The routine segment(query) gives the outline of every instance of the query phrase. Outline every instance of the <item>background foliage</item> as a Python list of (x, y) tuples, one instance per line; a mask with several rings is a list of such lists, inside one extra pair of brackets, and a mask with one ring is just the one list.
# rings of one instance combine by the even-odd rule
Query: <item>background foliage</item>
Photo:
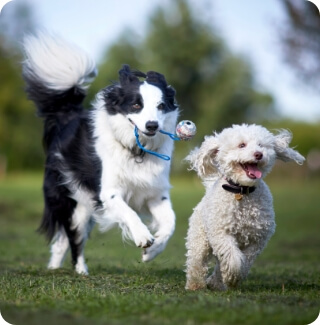
[[(233, 53), (220, 35), (217, 27), (200, 15), (196, 15), (190, 4), (183, 0), (174, 0), (166, 7), (156, 9), (150, 17), (146, 35), (141, 38), (126, 29), (115, 43), (107, 48), (99, 66), (99, 74), (89, 90), (86, 102), (87, 108), (98, 91), (118, 78), (118, 71), (123, 63), (129, 63), (132, 68), (144, 71), (154, 70), (163, 73), (169, 82), (177, 91), (177, 98), (181, 111), (180, 118), (193, 120), (197, 126), (198, 132), (196, 138), (190, 143), (177, 144), (173, 169), (177, 172), (185, 170), (185, 166), (181, 166), (181, 161), (194, 146), (200, 143), (205, 135), (235, 123), (258, 123), (273, 127), (276, 126), (289, 128), (293, 131), (295, 143), (299, 144), (299, 150), (305, 155), (313, 148), (320, 148), (320, 124), (316, 123), (312, 125), (290, 121), (282, 122), (275, 106), (272, 94), (259, 91), (256, 85), (254, 71), (247, 59)], [(33, 104), (26, 99), (21, 72), (22, 53), (18, 45), (24, 33), (35, 30), (32, 10), (25, 4), (21, 3), (20, 7), (7, 20), (1, 19), (0, 26), (0, 170), (12, 170), (38, 169), (43, 167), (43, 155), (41, 145), (42, 122), (36, 118)], [(288, 11), (288, 18), (292, 11), (288, 5), (283, 8)], [(288, 57), (292, 57), (292, 49), (288, 53)], [(309, 56), (316, 51), (309, 50)], [(305, 32), (304, 37), (309, 37)], [(284, 39), (282, 44), (287, 44)]]

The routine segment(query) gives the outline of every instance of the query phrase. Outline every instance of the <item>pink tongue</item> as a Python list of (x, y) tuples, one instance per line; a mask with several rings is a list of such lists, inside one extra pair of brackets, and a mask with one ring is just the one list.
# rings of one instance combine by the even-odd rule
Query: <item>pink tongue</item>
[(258, 179), (262, 177), (262, 172), (258, 169), (256, 165), (252, 164), (247, 164), (247, 168), (248, 170), (249, 176), (251, 176), (255, 178), (259, 178)]

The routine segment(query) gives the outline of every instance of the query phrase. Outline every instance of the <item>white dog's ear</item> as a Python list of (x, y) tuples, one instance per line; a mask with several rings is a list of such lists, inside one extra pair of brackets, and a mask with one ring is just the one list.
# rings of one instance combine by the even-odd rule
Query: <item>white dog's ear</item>
[(185, 159), (190, 163), (190, 169), (196, 171), (201, 178), (205, 178), (210, 175), (217, 172), (216, 168), (214, 164), (214, 160), (215, 156), (219, 150), (219, 145), (217, 140), (215, 136), (206, 136), (204, 141), (200, 147), (201, 148), (196, 148), (192, 151), (190, 153)]
[(289, 147), (289, 145), (292, 139), (292, 135), (290, 131), (286, 130), (281, 130), (280, 129), (279, 134), (275, 135), (275, 139), (274, 146), (276, 152), (277, 158), (283, 161), (287, 162), (291, 161), (295, 161), (297, 164), (302, 165), (305, 160), (305, 158), (297, 151)]

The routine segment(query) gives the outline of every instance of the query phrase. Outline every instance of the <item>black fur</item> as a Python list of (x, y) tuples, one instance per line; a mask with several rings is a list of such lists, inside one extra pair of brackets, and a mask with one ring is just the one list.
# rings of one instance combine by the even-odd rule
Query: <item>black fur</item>
[(97, 208), (100, 204), (99, 199), (101, 172), (101, 162), (95, 152), (93, 145), (94, 139), (89, 120), (88, 112), (84, 110), (82, 104), (85, 94), (81, 88), (73, 87), (65, 91), (55, 91), (45, 87), (45, 84), (27, 71), (23, 71), (27, 84), (28, 97), (36, 103), (38, 116), (44, 118), (43, 146), (47, 155), (43, 190), (45, 206), (42, 221), (38, 230), (46, 235), (49, 241), (51, 241), (57, 229), (63, 227), (68, 237), (70, 244), (73, 264), (76, 263), (82, 243), (78, 239), (77, 229), (71, 229), (72, 216), (77, 203), (70, 197), (71, 193), (65, 183), (64, 173), (68, 172), (73, 174), (77, 184), (73, 185), (83, 187), (94, 195)]
[[(70, 219), (75, 205), (71, 204), (69, 198), (65, 203), (63, 198), (70, 196), (70, 192), (64, 182), (64, 173), (73, 173), (74, 185), (78, 187), (83, 187), (94, 195), (96, 202), (96, 206), (99, 206), (100, 181), (101, 177), (101, 162), (94, 149), (93, 144), (94, 139), (88, 120), (89, 119), (85, 111), (80, 111), (75, 114), (69, 113), (64, 120), (63, 114), (56, 116), (47, 116), (45, 121), (44, 144), (47, 153), (46, 166), (46, 170), (44, 182), (44, 193), (46, 206), (50, 205), (49, 210), (57, 211), (48, 215), (44, 213), (44, 219), (40, 228), (41, 231), (45, 232), (49, 240), (51, 240), (55, 231), (57, 226), (66, 226), (64, 213), (54, 207), (61, 199), (68, 207)], [(61, 162), (60, 154), (64, 158)], [(50, 204), (53, 200), (55, 198), (54, 203)]]

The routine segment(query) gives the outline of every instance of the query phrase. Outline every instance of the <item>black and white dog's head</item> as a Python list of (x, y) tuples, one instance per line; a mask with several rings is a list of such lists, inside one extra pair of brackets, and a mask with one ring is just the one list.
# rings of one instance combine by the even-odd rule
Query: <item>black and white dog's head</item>
[[(126, 118), (128, 122), (137, 127), (142, 134), (147, 137), (154, 137), (159, 130), (163, 129), (170, 132), (175, 125), (178, 113), (178, 106), (175, 101), (175, 91), (166, 81), (163, 75), (154, 71), (150, 71), (145, 74), (139, 71), (131, 71), (128, 65), (124, 65), (119, 72), (119, 83), (109, 86), (103, 90), (103, 95), (107, 112), (111, 115), (115, 115), (120, 114)], [(139, 77), (145, 79), (145, 81), (140, 81)]]

